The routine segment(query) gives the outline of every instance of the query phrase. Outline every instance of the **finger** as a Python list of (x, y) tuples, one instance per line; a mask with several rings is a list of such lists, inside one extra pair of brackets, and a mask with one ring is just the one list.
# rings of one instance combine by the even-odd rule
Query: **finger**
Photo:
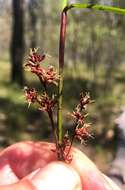
[(47, 190), (82, 190), (82, 188), (80, 178), (76, 171), (71, 167), (69, 165), (67, 168), (67, 165), (61, 162), (52, 162), (42, 169), (38, 170), (36, 174), (34, 175), (29, 179), (23, 179), (17, 183), (9, 186), (2, 186), (1, 185), (0, 190), (42, 190), (40, 189)]
[(110, 178), (103, 174), (103, 176), (108, 187), (109, 185), (110, 189), (111, 190), (112, 189), (119, 190), (121, 189), (110, 179)]
[[(44, 167), (49, 163), (54, 160), (56, 160), (56, 154), (52, 150), (54, 147), (54, 145), (49, 143), (43, 142), (35, 142), (37, 143), (31, 142), (22, 142), (11, 146), (1, 153), (0, 158), (0, 166), (1, 164), (1, 158), (3, 159), (4, 158), (8, 159), (12, 169), (15, 173), (20, 179), (39, 168), (43, 168)], [(106, 179), (104, 177), (101, 172), (97, 169), (93, 162), (88, 159), (82, 152), (78, 150), (73, 148), (71, 154), (73, 154), (73, 159), (70, 165), (78, 172), (80, 176), (82, 181), (82, 185), (83, 189), (86, 188), (86, 190), (90, 190), (92, 188), (98, 190), (102, 189), (100, 190), (106, 189), (107, 190), (107, 186), (108, 186), (110, 190), (110, 182)], [(116, 189), (115, 185), (111, 185)], [(69, 165), (70, 164), (66, 165), (69, 166)]]
[(37, 190), (35, 186), (27, 179), (24, 179), (16, 183), (9, 185), (4, 186), (0, 186), (0, 190)]
[(109, 178), (105, 176), (99, 171), (94, 163), (84, 154), (80, 151), (76, 149), (74, 149), (72, 150), (73, 158), (72, 162), (71, 164), (79, 174), (81, 178), (82, 184), (82, 189), (91, 190), (89, 189), (100, 190), (120, 190)]
[(5, 165), (5, 160), (8, 162), (12, 170), (19, 179), (21, 179), (32, 172), (39, 168), (42, 168), (50, 162), (57, 159), (56, 158), (55, 152), (52, 151), (53, 148), (54, 150), (54, 145), (49, 143), (43, 142), (34, 142), (28, 141), (30, 142), (21, 142), (10, 146), (0, 153), (0, 172), (2, 172), (1, 170), (1, 166), (3, 167), (4, 163)]
[(81, 182), (80, 178), (78, 174), (72, 167), (61, 162), (53, 162), (49, 164), (41, 170), (35, 174), (31, 180), (33, 184), (38, 190), (42, 189), (49, 190), (82, 190)]

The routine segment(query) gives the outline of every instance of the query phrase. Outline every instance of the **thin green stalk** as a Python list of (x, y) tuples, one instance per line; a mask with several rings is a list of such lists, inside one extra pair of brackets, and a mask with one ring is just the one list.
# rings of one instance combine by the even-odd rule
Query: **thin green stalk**
[(67, 16), (67, 10), (64, 9), (62, 12), (61, 17), (60, 35), (59, 48), (59, 78), (58, 95), (58, 118), (57, 116), (58, 123), (59, 139), (59, 143), (61, 146), (63, 138), (62, 119), (62, 105), (63, 93), (62, 95), (63, 91), (63, 75), (64, 59), (64, 54), (65, 44), (66, 32)]
[(62, 124), (62, 104), (63, 96), (62, 98), (63, 94), (62, 96), (63, 86), (63, 70), (61, 69), (59, 69), (59, 76), (60, 74), (59, 85), (58, 92), (59, 96), (57, 97), (59, 97), (58, 106), (58, 124), (59, 138), (59, 144), (62, 144), (63, 133)]
[(71, 4), (67, 6), (68, 9), (75, 8), (87, 9), (85, 8), (96, 10), (103, 11), (112, 12), (120, 14), (125, 14), (125, 9), (116, 7), (103, 5), (95, 4), (85, 4), (80, 3), (76, 4)]

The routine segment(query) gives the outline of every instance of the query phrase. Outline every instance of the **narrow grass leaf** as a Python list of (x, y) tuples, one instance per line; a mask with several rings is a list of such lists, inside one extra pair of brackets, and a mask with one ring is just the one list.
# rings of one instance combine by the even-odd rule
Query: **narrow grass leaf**
[(71, 8), (76, 8), (85, 9), (86, 8), (90, 9), (103, 11), (112, 12), (120, 14), (125, 14), (125, 9), (111, 6), (100, 5), (96, 4), (84, 4), (78, 3), (80, 4), (72, 4), (68, 6)]

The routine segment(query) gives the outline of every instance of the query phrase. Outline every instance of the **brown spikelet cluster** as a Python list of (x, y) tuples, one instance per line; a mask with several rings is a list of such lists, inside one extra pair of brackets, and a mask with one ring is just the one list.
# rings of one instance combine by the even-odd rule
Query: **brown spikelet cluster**
[(48, 84), (56, 84), (57, 86), (58, 78), (57, 72), (52, 65), (48, 66), (48, 68), (44, 68), (41, 63), (41, 62), (45, 60), (46, 57), (45, 54), (40, 55), (39, 53), (38, 55), (38, 49), (31, 49), (30, 52), (28, 59), (28, 63), (26, 63), (24, 67), (31, 72), (35, 74), (39, 78), (41, 83), (45, 86)]
[(57, 85), (58, 78), (57, 73), (54, 69), (53, 66), (49, 66), (46, 70), (41, 64), (41, 63), (45, 58), (46, 57), (45, 54), (40, 55), (38, 52), (38, 49), (34, 49), (36, 48), (32, 49), (31, 49), (29, 54), (28, 61), (24, 66), (27, 69), (31, 72), (38, 76), (39, 79), (44, 88), (43, 94), (39, 95), (35, 88), (31, 88), (25, 87), (24, 89), (25, 97), (29, 105), (32, 103), (37, 103), (39, 106), (39, 110), (48, 112), (52, 112), (57, 102), (57, 101), (54, 95), (49, 96), (47, 90), (47, 85), (49, 84), (53, 84)]
[(45, 92), (41, 95), (39, 95), (37, 91), (33, 88), (29, 89), (31, 88), (25, 87), (24, 89), (25, 97), (29, 105), (32, 103), (37, 103), (39, 106), (39, 110), (44, 111), (49, 113), (52, 112), (57, 102), (57, 101), (54, 96), (52, 98), (48, 96)]
[(84, 93), (81, 93), (80, 96), (80, 100), (78, 105), (76, 106), (75, 111), (72, 111), (74, 112), (70, 114), (74, 121), (74, 137), (80, 140), (82, 142), (80, 143), (87, 141), (85, 140), (89, 138), (87, 137), (92, 137), (91, 133), (90, 132), (91, 125), (90, 123), (86, 123), (86, 117), (88, 116), (87, 109), (88, 105), (92, 103), (93, 103), (93, 102), (90, 97), (89, 93), (88, 93), (84, 95)]

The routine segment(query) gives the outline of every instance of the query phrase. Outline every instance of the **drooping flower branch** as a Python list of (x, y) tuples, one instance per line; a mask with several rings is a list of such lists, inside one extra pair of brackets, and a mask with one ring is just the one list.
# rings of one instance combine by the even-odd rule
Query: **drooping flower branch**
[(81, 93), (80, 95), (80, 99), (79, 103), (76, 107), (72, 114), (71, 115), (72, 119), (73, 117), (74, 123), (74, 129), (72, 138), (74, 138), (74, 137), (78, 139), (82, 142), (83, 142), (90, 136), (91, 136), (89, 132), (90, 126), (91, 126), (90, 123), (86, 123), (86, 117), (88, 116), (87, 109), (88, 105), (94, 102), (95, 101), (91, 100), (90, 95), (88, 93), (84, 95), (84, 93)]
[(94, 102), (95, 101), (91, 100), (89, 93), (83, 94), (85, 93), (81, 93), (80, 96), (80, 100), (77, 106), (76, 106), (74, 111), (73, 112), (69, 114), (72, 118), (74, 121), (74, 125), (72, 129), (72, 132), (70, 140), (70, 144), (67, 154), (67, 158), (70, 154), (70, 152), (74, 139), (74, 138), (79, 140), (82, 142), (80, 143), (85, 143), (86, 140), (90, 137), (92, 137), (91, 132), (91, 125), (90, 123), (86, 123), (86, 118), (88, 115), (87, 111), (88, 105)]
[(53, 117), (53, 112), (55, 108), (57, 105), (57, 99), (55, 95), (51, 94), (51, 97), (48, 93), (47, 87), (52, 84), (57, 85), (58, 83), (59, 78), (56, 70), (54, 70), (53, 66), (49, 66), (48, 68), (43, 68), (45, 67), (41, 66), (41, 62), (45, 59), (45, 54), (41, 55), (38, 53), (38, 49), (31, 49), (30, 52), (28, 60), (28, 64), (27, 62), (24, 67), (29, 71), (34, 74), (39, 78), (41, 84), (44, 88), (44, 90), (42, 94), (39, 94), (36, 90), (35, 88), (31, 88), (25, 87), (24, 90), (25, 96), (27, 101), (29, 105), (32, 103), (34, 104), (35, 102), (38, 106), (38, 109), (47, 113), (49, 117), (51, 124), (52, 130), (53, 132), (56, 145), (57, 148), (57, 144), (58, 140), (57, 128), (55, 125)]

